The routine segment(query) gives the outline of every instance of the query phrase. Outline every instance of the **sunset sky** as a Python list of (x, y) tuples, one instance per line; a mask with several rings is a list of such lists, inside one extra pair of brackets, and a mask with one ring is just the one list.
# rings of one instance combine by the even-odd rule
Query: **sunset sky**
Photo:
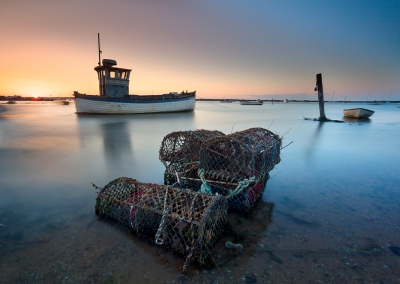
[(350, 0), (283, 0), (279, 1), (257, 0), (117, 0), (113, 1), (93, 0), (2, 0), (0, 6), (0, 52), (1, 56), (0, 83), (0, 95), (43, 96), (70, 96), (75, 91), (90, 94), (98, 94), (97, 74), (93, 69), (98, 63), (97, 34), (101, 37), (102, 58), (116, 59), (119, 67), (132, 69), (129, 93), (142, 95), (197, 90), (198, 98), (237, 98), (282, 96), (316, 98), (314, 90), (316, 73), (322, 73), (324, 92), (329, 99), (334, 94), (336, 100), (351, 99), (383, 99), (400, 100), (400, 0)]

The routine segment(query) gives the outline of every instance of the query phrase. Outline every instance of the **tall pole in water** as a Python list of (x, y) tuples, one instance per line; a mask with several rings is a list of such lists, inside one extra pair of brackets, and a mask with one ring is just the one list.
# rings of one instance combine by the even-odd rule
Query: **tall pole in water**
[[(303, 117), (307, 120), (320, 121), (323, 121), (342, 122), (344, 121), (338, 120), (333, 120), (329, 119), (325, 116), (324, 103), (323, 90), (322, 81), (322, 77), (321, 73), (320, 73), (316, 75), (316, 86), (314, 89), (314, 91), (318, 91), (318, 98), (319, 104), (320, 116), (318, 119), (314, 118), (315, 119)], [(333, 100), (333, 95), (332, 98)]]
[(315, 90), (319, 91), (318, 92), (318, 96), (320, 115), (319, 120), (327, 120), (326, 115), (325, 117), (324, 104), (323, 90), (322, 79), (322, 74), (320, 73), (316, 75), (316, 86)]

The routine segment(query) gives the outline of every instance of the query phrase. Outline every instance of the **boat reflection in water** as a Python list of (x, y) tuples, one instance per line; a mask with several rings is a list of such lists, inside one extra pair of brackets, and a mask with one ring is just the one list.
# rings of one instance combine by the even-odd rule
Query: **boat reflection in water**
[(343, 119), (344, 122), (353, 123), (370, 123), (373, 121), (369, 118), (356, 118), (348, 117), (344, 116)]

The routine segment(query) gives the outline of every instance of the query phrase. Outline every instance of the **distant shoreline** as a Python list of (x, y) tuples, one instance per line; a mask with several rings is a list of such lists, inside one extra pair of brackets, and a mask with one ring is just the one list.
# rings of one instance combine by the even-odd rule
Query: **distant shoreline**
[[(37, 97), (39, 98), (31, 97), (10, 97), (0, 96), (0, 101), (50, 101), (67, 100), (71, 100), (75, 97)], [(374, 104), (393, 103), (400, 103), (400, 101), (380, 101), (372, 100), (374, 101), (356, 100), (350, 100), (342, 101), (344, 100), (334, 101), (329, 101), (325, 100), (324, 103), (370, 103)], [(229, 101), (233, 102), (248, 101), (256, 101), (256, 99), (209, 99), (199, 98), (195, 101), (203, 101), (224, 102)], [(301, 103), (318, 102), (318, 100), (288, 100), (287, 103)], [(286, 102), (286, 99), (260, 99), (260, 101), (265, 102)]]
[(0, 96), (0, 101), (49, 101), (64, 100), (68, 100), (75, 99), (72, 97), (36, 97), (38, 98), (34, 97), (10, 97)]
[[(393, 103), (400, 103), (400, 101), (375, 101), (377, 100), (371, 101), (358, 100), (334, 101), (326, 100), (323, 102), (328, 103), (370, 103), (374, 104)], [(224, 102), (229, 101), (233, 102), (248, 101), (257, 101), (257, 99), (196, 99), (196, 101), (205, 101)], [(305, 103), (314, 102), (318, 103), (318, 100), (288, 100), (287, 103)], [(262, 102), (271, 102), (269, 103), (276, 102), (286, 102), (286, 100), (284, 99), (258, 99)]]

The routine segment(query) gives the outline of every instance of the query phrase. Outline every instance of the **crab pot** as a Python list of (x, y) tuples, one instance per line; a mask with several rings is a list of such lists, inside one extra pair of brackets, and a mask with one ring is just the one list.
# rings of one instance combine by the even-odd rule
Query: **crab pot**
[(185, 267), (193, 260), (203, 263), (210, 255), (212, 247), (221, 233), (226, 222), (227, 208), (226, 198), (222, 196), (207, 195), (187, 189), (180, 189), (169, 186), (140, 182), (134, 179), (126, 178), (118, 178), (107, 184), (100, 192), (96, 201), (96, 214), (111, 218), (136, 231), (155, 235), (156, 242), (172, 249), (186, 256)]
[[(280, 156), (281, 140), (279, 136), (268, 130), (261, 128), (253, 128), (208, 140), (203, 143), (200, 149), (198, 178), (191, 176), (181, 178), (184, 182), (183, 186), (211, 194), (219, 194), (227, 197), (229, 204), (229, 208), (248, 211), (261, 196), (265, 187), (270, 172), (280, 160)], [(204, 186), (206, 186), (208, 191), (204, 191)]]
[[(120, 223), (122, 226), (134, 229), (138, 232), (146, 231), (150, 233), (154, 232), (157, 228), (161, 217), (157, 214), (139, 214), (143, 213), (138, 206), (146, 195), (151, 194), (151, 184), (143, 184), (134, 179), (122, 177), (109, 182), (99, 193), (96, 199), (95, 211), (98, 216), (114, 220)], [(145, 223), (142, 219), (148, 219)]]
[(227, 135), (223, 137), (219, 137), (209, 140), (202, 144), (200, 152), (199, 168), (203, 169), (207, 172), (207, 176), (213, 177), (218, 180), (235, 180), (237, 181), (264, 174), (272, 170), (275, 165), (280, 161), (280, 154), (281, 140), (279, 136), (268, 130), (261, 128), (253, 128)]
[(173, 132), (165, 136), (161, 144), (159, 152), (159, 158), (166, 168), (164, 176), (165, 185), (172, 184), (177, 181), (176, 174), (180, 175), (187, 175), (188, 172), (197, 172), (199, 159), (199, 150), (202, 143), (208, 139), (216, 137), (225, 136), (222, 132), (214, 130), (215, 131), (200, 129), (202, 130), (188, 131), (183, 131)]

